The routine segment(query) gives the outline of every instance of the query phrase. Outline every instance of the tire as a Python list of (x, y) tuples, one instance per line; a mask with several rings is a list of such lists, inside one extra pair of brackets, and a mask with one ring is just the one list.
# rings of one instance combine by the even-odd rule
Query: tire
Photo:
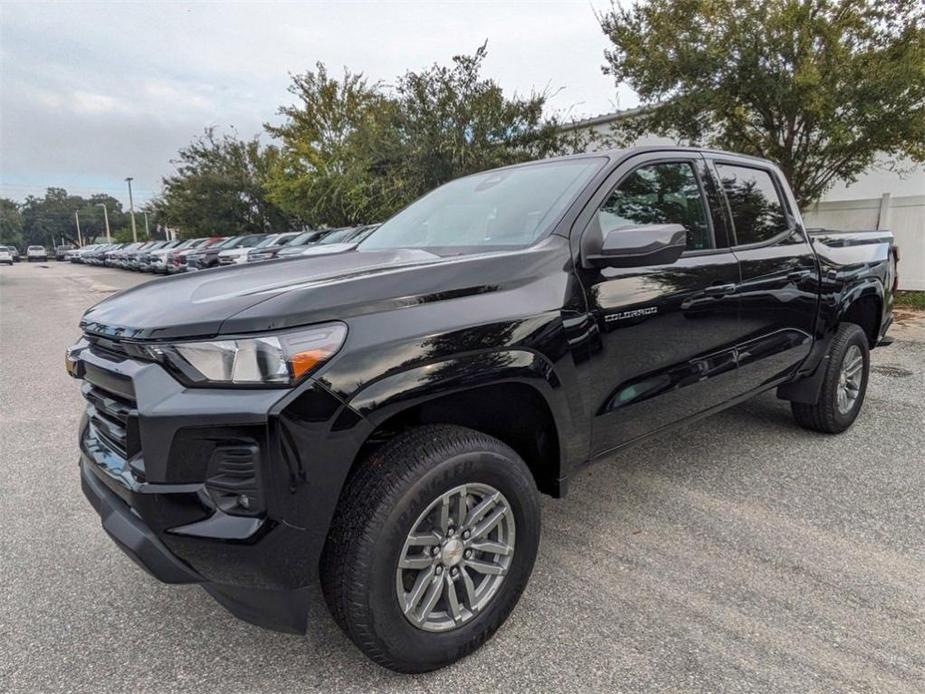
[[(865, 397), (869, 374), (869, 348), (867, 336), (861, 327), (852, 323), (841, 323), (830, 347), (824, 367), (825, 371), (819, 397), (815, 404), (791, 402), (791, 408), (794, 416), (799, 425), (807, 429), (832, 434), (843, 432), (851, 426), (859, 414)], [(839, 394), (843, 387), (843, 369), (845, 367), (860, 367), (859, 372), (853, 371), (858, 375), (856, 393), (846, 409), (846, 400), (839, 401)], [(857, 364), (857, 356), (860, 356), (861, 362)], [(854, 392), (850, 386), (847, 392)]]
[[(513, 610), (532, 572), (540, 534), (540, 511), (537, 491), (529, 468), (511, 448), (496, 439), (476, 431), (451, 425), (430, 425), (413, 428), (386, 443), (366, 460), (345, 486), (321, 560), (321, 583), (325, 599), (336, 622), (367, 656), (384, 667), (403, 673), (427, 672), (449, 665), (476, 650), (497, 630)], [(478, 518), (488, 523), (496, 510), (504, 513), (485, 539), (506, 537), (513, 549), (511, 558), (468, 549), (461, 555), (462, 537), (476, 539), (468, 528), (478, 529), (478, 522), (460, 524), (460, 534), (454, 535), (453, 521), (439, 514), (442, 498), (449, 494), (457, 518), (465, 517), (451, 499), (470, 501), (468, 514), (487, 498), (488, 490), (500, 492), (500, 501)], [(431, 614), (451, 623), (438, 632), (434, 623), (411, 623), (418, 611), (413, 609), (406, 618), (405, 609), (418, 585), (431, 586), (442, 592)], [(419, 556), (410, 535), (434, 519), (438, 528), (442, 519), (448, 524), (445, 543), (421, 548)], [(502, 578), (482, 574), (470, 567), (487, 557), (486, 561), (509, 562)], [(479, 595), (466, 589), (476, 581), (479, 590), (486, 586), (487, 601), (470, 611), (467, 597)], [(429, 552), (435, 555), (429, 568), (399, 569), (399, 559), (431, 561)], [(461, 598), (451, 616), (449, 587), (442, 587), (459, 586)], [(416, 591), (423, 594), (419, 612), (425, 613), (430, 592)], [(402, 605), (399, 591), (408, 589), (409, 595)], [(481, 583), (491, 578), (499, 581), (491, 585)]]

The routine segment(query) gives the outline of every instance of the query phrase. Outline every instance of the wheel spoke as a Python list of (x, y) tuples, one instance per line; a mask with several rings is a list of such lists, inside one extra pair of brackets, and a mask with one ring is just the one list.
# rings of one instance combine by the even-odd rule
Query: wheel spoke
[(451, 615), (455, 623), (459, 624), (462, 620), (462, 615), (454, 581), (451, 577), (449, 573), (445, 573), (445, 579), (446, 585), (445, 589), (447, 600), (447, 604)]
[(420, 622), (426, 621), (427, 618), (433, 610), (443, 592), (445, 583), (442, 576), (436, 576), (432, 579), (422, 606), (420, 614)]
[(442, 538), (438, 532), (434, 531), (429, 533), (419, 534), (410, 534), (407, 540), (408, 546), (425, 546), (430, 547), (439, 544)]
[(468, 495), (465, 486), (460, 489), (457, 507), (457, 512), (455, 521), (458, 528), (462, 528), (466, 523), (468, 502), (467, 504)]
[(505, 567), (492, 563), (479, 560), (470, 559), (465, 561), (465, 565), (480, 573), (488, 575), (505, 575), (506, 571)]
[(470, 575), (464, 566), (460, 568), (460, 573), (462, 577), (464, 589), (466, 595), (465, 599), (469, 609), (473, 612), (477, 612), (476, 593), (474, 583)]
[(439, 520), (439, 526), (441, 533), (445, 536), (447, 533), (449, 528), (450, 508), (450, 500), (448, 496), (444, 496), (441, 500)]
[(433, 566), (422, 572), (417, 577), (416, 582), (406, 600), (404, 611), (406, 615), (411, 616), (424, 595), (427, 588), (430, 584), (435, 575), (435, 570)]
[(506, 556), (512, 553), (512, 548), (506, 544), (490, 540), (478, 540), (470, 543), (469, 547), (476, 551), (486, 552), (494, 554)]
[(497, 493), (487, 497), (470, 511), (465, 521), (465, 525), (470, 527), (475, 523), (489, 510), (497, 503), (501, 495)]
[(423, 570), (428, 568), (433, 563), (434, 559), (430, 554), (426, 554), (422, 555), (405, 556), (399, 563), (400, 568), (412, 570)]
[(503, 506), (494, 511), (483, 520), (471, 531), (473, 537), (477, 539), (483, 537), (493, 529), (507, 513), (507, 508)]

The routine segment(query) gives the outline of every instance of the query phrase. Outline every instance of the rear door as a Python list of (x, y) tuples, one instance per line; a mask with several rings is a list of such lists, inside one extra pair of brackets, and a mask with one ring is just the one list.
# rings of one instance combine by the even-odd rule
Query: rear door
[(634, 225), (680, 223), (688, 230), (688, 249), (676, 263), (629, 268), (585, 268), (579, 261), (577, 270), (594, 323), (600, 336), (600, 345), (582, 366), (587, 375), (588, 408), (593, 412), (592, 456), (727, 401), (736, 395), (735, 345), (741, 341), (734, 290), (739, 278), (738, 262), (728, 247), (723, 218), (710, 213), (719, 198), (699, 152), (684, 151), (640, 154), (620, 164), (575, 225), (583, 233), (599, 233)]
[(711, 170), (726, 201), (726, 211), (733, 237), (732, 251), (739, 262), (741, 277), (735, 295), (738, 299), (743, 342), (737, 348), (740, 386), (743, 393), (788, 378), (808, 354), (811, 346), (818, 299), (818, 272), (816, 259), (806, 234), (793, 211), (797, 206), (776, 167), (756, 160), (708, 155)]

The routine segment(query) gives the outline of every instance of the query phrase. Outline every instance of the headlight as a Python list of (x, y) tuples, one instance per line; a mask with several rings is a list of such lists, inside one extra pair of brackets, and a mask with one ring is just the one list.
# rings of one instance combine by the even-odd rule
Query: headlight
[(342, 345), (347, 333), (346, 325), (338, 321), (296, 331), (222, 340), (177, 343), (147, 347), (149, 355), (161, 362), (191, 385), (258, 386), (284, 386), (294, 384), (334, 355)]

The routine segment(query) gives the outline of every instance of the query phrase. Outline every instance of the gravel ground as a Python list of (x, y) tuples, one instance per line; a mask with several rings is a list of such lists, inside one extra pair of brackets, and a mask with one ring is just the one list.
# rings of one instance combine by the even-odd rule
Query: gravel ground
[(786, 404), (769, 395), (627, 451), (612, 462), (590, 467), (577, 476), (567, 500), (543, 500), (543, 538), (534, 575), (513, 617), (481, 651), (445, 671), (417, 677), (397, 676), (366, 661), (337, 629), (320, 603), (313, 608), (309, 633), (303, 637), (271, 633), (236, 620), (197, 587), (165, 587), (143, 573), (110, 542), (79, 488), (75, 439), (81, 404), (78, 386), (63, 372), (63, 349), (77, 338), (80, 312), (112, 291), (149, 278), (119, 271), (60, 264), (0, 267), (0, 670), (0, 691), (189, 691), (464, 691), (925, 691), (925, 347), (922, 326), (898, 331), (899, 342), (874, 353), (874, 369), (864, 411), (852, 430), (835, 438), (802, 431), (793, 424)]

